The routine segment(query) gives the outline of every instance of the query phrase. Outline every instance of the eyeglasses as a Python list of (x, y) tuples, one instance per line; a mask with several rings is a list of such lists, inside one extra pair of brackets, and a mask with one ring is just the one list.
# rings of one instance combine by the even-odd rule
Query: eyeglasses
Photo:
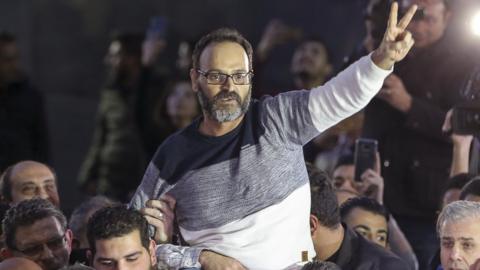
[(229, 77), (232, 78), (234, 84), (239, 85), (246, 85), (250, 84), (253, 76), (253, 71), (235, 73), (233, 74), (227, 74), (215, 71), (204, 71), (197, 69), (198, 73), (206, 78), (208, 84), (217, 85), (223, 85)]
[(37, 256), (37, 255), (41, 254), (44, 249), (44, 245), (46, 245), (51, 251), (55, 251), (60, 249), (63, 248), (66, 242), (66, 235), (64, 232), (63, 236), (60, 236), (52, 239), (47, 242), (39, 244), (23, 249), (19, 249), (15, 248), (15, 250), (28, 256), (33, 257)]

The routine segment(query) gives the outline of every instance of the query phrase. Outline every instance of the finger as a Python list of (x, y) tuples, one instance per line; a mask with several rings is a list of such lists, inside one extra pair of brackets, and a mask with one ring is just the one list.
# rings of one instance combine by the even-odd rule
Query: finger
[(391, 32), (397, 25), (398, 4), (397, 2), (393, 2), (390, 9), (390, 13), (388, 22), (387, 27), (388, 32)]
[(171, 209), (167, 203), (163, 201), (156, 200), (152, 200), (148, 202), (147, 203), (147, 207), (144, 208), (149, 209), (154, 209), (159, 212), (165, 217), (169, 218), (170, 219), (174, 219), (175, 214), (173, 209)]
[(145, 218), (149, 224), (153, 225), (154, 226), (162, 231), (163, 231), (165, 225), (163, 221), (149, 216), (145, 216)]
[(445, 119), (445, 120), (443, 124), (442, 129), (443, 132), (447, 132), (450, 131), (451, 127), (451, 118), (453, 111), (453, 109), (450, 109), (447, 113)]
[(380, 175), (381, 173), (381, 164), (380, 155), (378, 151), (376, 151), (375, 156), (375, 160), (374, 171), (378, 174)]
[(166, 202), (168, 206), (172, 209), (174, 209), (176, 204), (176, 201), (174, 197), (170, 195), (166, 194), (164, 195), (163, 195), (160, 199)]
[(404, 31), (407, 27), (412, 19), (417, 9), (417, 5), (412, 5), (408, 10), (406, 14), (401, 19), (398, 25), (398, 28), (401, 30), (399, 31)]
[(368, 179), (375, 176), (375, 172), (371, 169), (367, 169), (361, 176), (361, 179), (364, 180), (370, 180)]
[(164, 215), (161, 211), (156, 208), (143, 208), (139, 211), (145, 216), (149, 216), (158, 219), (162, 220), (164, 219)]
[(166, 201), (159, 199), (161, 200), (150, 200), (146, 202), (146, 207), (151, 208), (157, 208), (163, 211), (171, 211), (173, 210)]

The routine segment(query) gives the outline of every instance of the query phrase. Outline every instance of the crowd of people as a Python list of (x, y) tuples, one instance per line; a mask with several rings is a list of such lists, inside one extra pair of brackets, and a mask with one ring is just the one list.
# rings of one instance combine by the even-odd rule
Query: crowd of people
[[(19, 66), (18, 50), (14, 34), (0, 32), (0, 131), (0, 212), (2, 219), (0, 249), (0, 269), (47, 270), (76, 269), (162, 269), (355, 270), (393, 269), (420, 270), (480, 270), (480, 175), (472, 170), (474, 135), (452, 132), (454, 107), (466, 98), (462, 89), (478, 63), (450, 43), (447, 31), (454, 12), (449, 0), (404, 0), (398, 3), (387, 0), (370, 0), (365, 12), (366, 37), (346, 61), (341, 71), (335, 72), (330, 60), (329, 50), (323, 40), (277, 20), (268, 23), (256, 48), (235, 29), (220, 28), (201, 37), (194, 45), (186, 41), (180, 44), (176, 70), (166, 73), (157, 71), (154, 64), (166, 45), (164, 40), (131, 33), (113, 34), (105, 59), (107, 73), (100, 97), (93, 140), (78, 177), (79, 191), (91, 196), (67, 216), (63, 213), (58, 188), (62, 184), (50, 163), (43, 97), (29, 82)], [(299, 43), (291, 59), (291, 84), (273, 90), (261, 80), (273, 48), (292, 41)], [(360, 138), (375, 140), (379, 145), (372, 166), (356, 176), (355, 141)]]

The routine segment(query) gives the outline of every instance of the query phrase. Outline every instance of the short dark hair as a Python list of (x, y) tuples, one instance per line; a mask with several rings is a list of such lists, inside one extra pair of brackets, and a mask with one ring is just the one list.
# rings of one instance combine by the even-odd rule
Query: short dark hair
[(199, 67), (200, 56), (206, 47), (213, 43), (230, 42), (237, 43), (243, 47), (248, 57), (249, 61), (249, 66), (250, 70), (253, 70), (253, 50), (251, 45), (237, 30), (230, 28), (221, 28), (211, 32), (204, 36), (197, 42), (193, 51), (192, 58), (192, 65), (193, 69), (198, 69)]
[(353, 166), (354, 164), (354, 158), (353, 154), (347, 154), (340, 156), (337, 161), (334, 167), (334, 170), (341, 166)]
[(10, 249), (16, 249), (15, 238), (16, 230), (20, 227), (33, 225), (37, 221), (46, 218), (53, 217), (57, 219), (64, 231), (67, 229), (67, 220), (63, 213), (47, 200), (43, 199), (33, 199), (22, 201), (8, 210), (3, 220), (3, 231), (5, 238), (5, 245)]
[(94, 270), (94, 268), (92, 268), (83, 264), (79, 263), (75, 263), (74, 265), (70, 265), (60, 269), (61, 270)]
[(389, 219), (389, 212), (385, 207), (375, 200), (371, 198), (365, 197), (355, 197), (357, 198), (352, 198), (343, 203), (340, 207), (340, 211), (341, 219), (344, 220), (353, 209), (358, 208), (384, 217), (388, 223)]
[(466, 184), (462, 189), (460, 195), (460, 200), (465, 200), (468, 195), (471, 195), (480, 196), (480, 177), (475, 177)]
[(140, 238), (143, 246), (148, 250), (150, 239), (148, 232), (148, 222), (138, 210), (128, 208), (122, 204), (121, 206), (107, 207), (103, 208), (95, 212), (89, 220), (87, 227), (87, 237), (92, 253), (96, 252), (95, 240), (105, 240), (117, 237), (122, 237), (136, 230), (138, 230), (140, 234)]
[(334, 229), (338, 227), (340, 223), (340, 219), (339, 208), (337, 198), (334, 191), (334, 187), (331, 181), (328, 176), (325, 172), (309, 166), (308, 171), (310, 181), (311, 195), (311, 214), (315, 216), (319, 221), (322, 225), (330, 229)]
[(467, 173), (461, 173), (449, 178), (444, 189), (443, 194), (452, 189), (457, 189), (461, 190), (473, 177), (474, 179), (474, 175)]
[(341, 270), (341, 268), (336, 264), (331, 262), (323, 261), (312, 261), (314, 262), (309, 262), (303, 266), (301, 270)]
[[(20, 161), (6, 168), (0, 177), (0, 190), (2, 198), (7, 202), (12, 202), (13, 199), (12, 194), (12, 173), (16, 166), (25, 161)], [(53, 174), (55, 183), (57, 184), (57, 176), (55, 170), (47, 164), (41, 163), (43, 165), (47, 167), (52, 173)]]
[(69, 223), (69, 227), (72, 231), (74, 236), (77, 238), (83, 235), (86, 236), (87, 227), (88, 219), (87, 215), (94, 209), (100, 209), (106, 207), (119, 205), (120, 204), (104, 196), (96, 196), (87, 200), (82, 203), (76, 208), (74, 210), (70, 217)]

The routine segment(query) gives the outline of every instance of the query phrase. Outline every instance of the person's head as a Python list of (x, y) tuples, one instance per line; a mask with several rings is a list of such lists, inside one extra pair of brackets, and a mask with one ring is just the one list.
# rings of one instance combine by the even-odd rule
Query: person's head
[(333, 68), (329, 59), (329, 52), (325, 44), (320, 38), (314, 37), (310, 37), (303, 40), (294, 52), (291, 63), (291, 73), (295, 76), (307, 81), (316, 81), (323, 80), (332, 73)]
[(318, 225), (327, 229), (333, 230), (340, 226), (340, 217), (339, 208), (336, 196), (334, 192), (334, 188), (326, 173), (322, 171), (309, 167), (309, 176), (311, 192), (311, 212), (310, 223), (318, 223)]
[(303, 266), (301, 270), (341, 270), (339, 266), (334, 263), (325, 261), (312, 261), (314, 262), (309, 262)]
[(16, 39), (14, 35), (3, 30), (0, 34), (0, 84), (7, 84), (12, 82), (18, 79), (20, 74), (19, 54), (19, 50), (17, 46)]
[(408, 29), (412, 34), (415, 41), (414, 47), (419, 48), (426, 48), (433, 44), (442, 38), (450, 20), (451, 14), (450, 8), (447, 0), (403, 0), (401, 3), (401, 11), (406, 11), (408, 7), (414, 4), (417, 4), (419, 8), (416, 14), (410, 23)]
[(386, 248), (388, 244), (388, 225), (389, 215), (386, 208), (373, 199), (365, 197), (359, 197), (348, 200), (341, 205), (340, 212), (342, 221), (350, 228), (363, 236), (370, 241)]
[(26, 258), (17, 257), (13, 257), (15, 258), (10, 258), (5, 260), (0, 263), (0, 270), (42, 270), (42, 268), (37, 264), (31, 260), (30, 260)]
[(148, 222), (139, 211), (133, 209), (129, 209), (124, 206), (117, 206), (113, 207), (107, 207), (99, 210), (93, 214), (88, 223), (87, 230), (87, 236), (92, 254), (92, 264), (96, 270), (111, 269), (119, 270), (123, 269), (136, 270), (151, 270), (156, 263), (155, 246), (155, 242), (149, 238), (148, 231)]
[(21, 201), (36, 198), (40, 198), (48, 200), (57, 207), (59, 207), (60, 203), (59, 195), (57, 189), (57, 181), (55, 172), (52, 168), (42, 163), (34, 161), (21, 161), (7, 168), (1, 176), (1, 194), (4, 201), (11, 204), (15, 204)]
[(253, 50), (249, 42), (236, 30), (225, 28), (221, 28), (210, 33), (202, 37), (197, 43), (194, 49), (192, 57), (192, 68), (190, 74), (193, 90), (197, 95), (200, 104), (205, 116), (215, 121), (222, 123), (236, 120), (243, 116), (248, 109), (250, 102), (252, 85), (251, 83), (253, 74), (252, 59)]
[(354, 159), (353, 155), (344, 155), (339, 158), (335, 167), (332, 175), (334, 183), (335, 188), (340, 189), (354, 193), (357, 193), (357, 190), (355, 188), (354, 176), (355, 170)]
[(480, 177), (476, 177), (470, 181), (462, 188), (459, 199), (462, 200), (480, 202)]
[(199, 115), (200, 111), (199, 105), (196, 96), (192, 90), (191, 83), (186, 80), (179, 80), (171, 85), (170, 90), (167, 96), (166, 101), (166, 112), (168, 116), (174, 124), (176, 120), (188, 119), (192, 120)]
[(106, 197), (102, 196), (96, 196), (89, 199), (81, 204), (75, 209), (71, 215), (69, 222), (69, 227), (72, 231), (74, 240), (72, 244), (73, 248), (78, 249), (85, 249), (89, 247), (87, 236), (87, 224), (90, 217), (98, 210), (102, 208), (116, 205), (119, 204)]
[(366, 31), (365, 45), (369, 51), (377, 48), (380, 44), (383, 38), (384, 33), (387, 28), (387, 24), (389, 15), (389, 11), (391, 2), (390, 0), (370, 0), (364, 12), (364, 16)]
[(22, 201), (8, 210), (3, 221), (3, 226), (6, 248), (8, 252), (15, 257), (24, 257), (32, 260), (42, 267), (43, 270), (57, 270), (68, 264), (71, 247), (72, 233), (67, 228), (67, 220), (61, 211), (47, 200), (41, 199), (31, 199)]
[(442, 202), (442, 208), (454, 201), (460, 200), (460, 194), (462, 189), (473, 177), (472, 175), (465, 173), (460, 173), (450, 178), (446, 185), (446, 186), (443, 193)]
[(440, 214), (437, 221), (437, 230), (440, 240), (440, 246), (441, 250), (440, 255), (441, 263), (444, 269), (451, 269), (468, 270), (470, 266), (474, 264), (476, 260), (480, 258), (480, 203), (467, 201), (456, 201), (447, 205)]
[(143, 35), (134, 33), (122, 33), (118, 32), (113, 34), (111, 40), (107, 53), (104, 59), (105, 64), (111, 73), (122, 77), (127, 75), (127, 73), (131, 72), (140, 68), (141, 64)]

